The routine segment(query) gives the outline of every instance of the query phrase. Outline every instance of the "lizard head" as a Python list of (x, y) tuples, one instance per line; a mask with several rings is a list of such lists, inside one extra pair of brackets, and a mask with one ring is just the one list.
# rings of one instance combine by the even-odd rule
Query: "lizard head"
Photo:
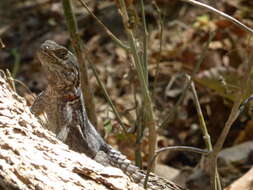
[(40, 47), (37, 54), (43, 68), (49, 84), (55, 88), (60, 89), (70, 88), (79, 86), (79, 66), (75, 56), (69, 50), (53, 41), (49, 40), (46, 40)]

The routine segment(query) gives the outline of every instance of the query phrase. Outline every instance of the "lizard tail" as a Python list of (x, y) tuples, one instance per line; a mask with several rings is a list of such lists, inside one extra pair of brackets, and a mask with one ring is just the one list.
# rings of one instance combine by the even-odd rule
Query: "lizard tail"
[[(107, 153), (109, 157), (109, 161), (112, 166), (119, 168), (131, 178), (134, 182), (143, 186), (145, 179), (146, 175), (144, 171), (139, 169), (139, 168), (132, 164), (130, 160), (127, 159), (125, 155), (124, 155), (120, 152), (114, 149), (110, 148)], [(149, 190), (185, 190), (187, 189), (183, 188), (176, 184), (170, 181), (160, 177), (152, 173), (150, 173), (149, 182), (148, 180), (147, 186)]]
[(132, 164), (130, 160), (127, 159), (125, 155), (124, 155), (120, 152), (114, 149), (110, 149), (108, 153), (108, 154), (110, 158), (110, 164), (115, 167), (119, 168), (129, 175), (127, 176), (131, 176), (132, 179), (137, 183), (144, 183), (145, 178), (145, 174), (143, 174), (139, 168)]

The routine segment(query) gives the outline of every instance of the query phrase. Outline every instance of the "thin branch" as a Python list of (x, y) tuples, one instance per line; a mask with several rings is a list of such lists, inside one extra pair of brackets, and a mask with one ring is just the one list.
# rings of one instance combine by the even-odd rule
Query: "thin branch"
[[(215, 190), (215, 186), (217, 185), (213, 183), (216, 176), (215, 175), (217, 168), (217, 156), (218, 154), (221, 150), (223, 146), (229, 132), (232, 125), (238, 117), (245, 107), (245, 106), (249, 101), (253, 99), (253, 95), (249, 96), (246, 100), (245, 99), (241, 105), (241, 97), (242, 93), (240, 92), (239, 92), (233, 106), (228, 119), (227, 120), (223, 129), (213, 149), (213, 151), (209, 158), (210, 160), (210, 167), (211, 185), (211, 189), (214, 190)], [(243, 79), (243, 83), (241, 89), (241, 91), (245, 91), (245, 88), (246, 90), (248, 84), (248, 80), (250, 76), (250, 72), (252, 68), (252, 65), (248, 65), (247, 66), (247, 62), (245, 62), (246, 68), (247, 69)], [(249, 59), (248, 62), (251, 63), (252, 63), (253, 59), (253, 54), (251, 54)]]
[(141, 8), (142, 22), (144, 31), (142, 32), (144, 32), (143, 45), (143, 69), (144, 67), (143, 71), (145, 76), (147, 86), (149, 86), (148, 81), (148, 57), (147, 53), (148, 49), (148, 33), (146, 21), (145, 14), (145, 9), (143, 0), (140, 0)]
[[(169, 113), (167, 117), (165, 119), (160, 126), (160, 128), (165, 128), (170, 122), (172, 118), (174, 118), (175, 115), (177, 111), (178, 106), (180, 105), (184, 98), (188, 89), (189, 89), (191, 82), (192, 81), (188, 81), (185, 85), (183, 91), (176, 104)], [(202, 53), (200, 58), (196, 64), (193, 71), (191, 75), (191, 79), (193, 79), (198, 71), (200, 67), (200, 66), (204, 61), (204, 59), (208, 49), (210, 43), (214, 37), (215, 36), (214, 33), (210, 33), (209, 38), (204, 48), (203, 53)]]
[[(156, 87), (158, 81), (158, 77), (160, 70), (161, 55), (163, 46), (163, 41), (164, 25), (164, 20), (161, 10), (158, 6), (155, 0), (153, 3), (153, 4), (158, 14), (158, 18), (157, 18), (158, 20), (160, 33), (159, 34), (159, 54), (158, 58), (156, 62), (155, 74), (154, 79), (154, 85), (152, 86)], [(155, 91), (153, 96), (154, 97), (155, 95)]]
[(85, 105), (89, 119), (94, 126), (97, 126), (97, 117), (95, 111), (95, 105), (94, 103), (92, 90), (91, 90), (89, 81), (88, 72), (87, 66), (84, 58), (82, 54), (83, 50), (83, 46), (82, 42), (78, 33), (78, 28), (75, 15), (74, 16), (72, 5), (72, 1), (70, 0), (62, 0), (63, 9), (65, 18), (70, 35), (71, 39), (71, 43), (76, 55), (78, 62), (80, 66), (81, 82), (81, 87), (84, 95)]
[(179, 0), (181, 1), (189, 3), (193, 5), (194, 5), (207, 9), (212, 12), (213, 12), (227, 19), (235, 24), (244, 30), (251, 33), (252, 35), (253, 33), (253, 29), (252, 29), (239, 21), (233, 17), (228, 15), (225, 13), (216, 9), (211, 6), (208, 5), (195, 0)]
[[(116, 117), (116, 118), (118, 121), (124, 132), (125, 133), (127, 133), (127, 130), (121, 118), (117, 109), (114, 105), (104, 85), (100, 79), (99, 78), (96, 67), (94, 64), (90, 64), (91, 67), (98, 83), (103, 92), (105, 97), (107, 101), (111, 107)], [(89, 58), (88, 60), (87, 58), (88, 62), (90, 62)]]
[(119, 39), (104, 25), (97, 17), (90, 9), (86, 3), (82, 0), (79, 0), (79, 1), (84, 7), (88, 12), (97, 22), (104, 30), (111, 38), (115, 43), (127, 51), (130, 51), (130, 48)]
[[(119, 0), (120, 7), (120, 11), (125, 29), (131, 49), (131, 56), (135, 65), (135, 66), (137, 73), (140, 86), (143, 106), (144, 125), (146, 127), (148, 127), (149, 131), (149, 160), (154, 156), (157, 144), (157, 136), (155, 123), (152, 106), (152, 103), (149, 90), (148, 87), (145, 76), (139, 53), (138, 49), (137, 40), (134, 35), (132, 30), (128, 26), (129, 17), (128, 14), (126, 6), (124, 0)], [(152, 168), (153, 171), (155, 165), (155, 163)]]
[(18, 72), (20, 68), (21, 63), (20, 60), (21, 62), (20, 52), (15, 48), (11, 51), (11, 55), (12, 54), (14, 58), (14, 62), (12, 71), (11, 76), (14, 78), (16, 78)]
[(191, 87), (193, 95), (196, 108), (197, 111), (200, 124), (200, 127), (202, 131), (203, 137), (203, 139), (206, 145), (207, 150), (212, 151), (212, 145), (209, 133), (208, 132), (204, 118), (201, 108), (198, 98), (198, 97), (194, 83), (189, 75), (186, 75), (186, 76), (188, 80), (189, 82), (190, 80), (191, 86)]
[[(194, 83), (189, 75), (186, 75), (186, 76), (188, 80), (191, 84), (192, 93), (193, 93), (194, 100), (196, 107), (200, 123), (200, 127), (202, 131), (203, 137), (203, 139), (205, 143), (208, 150), (208, 151), (212, 151), (213, 149), (210, 136), (207, 129), (204, 118), (200, 105), (197, 94), (196, 89)], [(215, 174), (214, 172), (215, 177), (213, 182), (216, 186), (217, 188), (215, 189), (221, 189), (221, 183), (219, 175), (217, 168), (217, 165), (215, 165)]]
[(183, 151), (192, 152), (200, 154), (206, 155), (210, 154), (210, 151), (205, 150), (193, 147), (185, 146), (174, 146), (170, 147), (165, 147), (158, 150), (157, 150), (152, 158), (149, 162), (147, 172), (146, 170), (146, 175), (144, 183), (144, 187), (146, 190), (147, 186), (148, 178), (151, 171), (151, 167), (154, 161), (159, 154), (165, 151)]

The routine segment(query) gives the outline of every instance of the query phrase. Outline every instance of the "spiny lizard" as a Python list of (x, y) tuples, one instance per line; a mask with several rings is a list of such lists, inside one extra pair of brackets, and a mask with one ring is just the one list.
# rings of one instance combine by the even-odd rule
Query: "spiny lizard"
[[(115, 150), (103, 140), (94, 127), (88, 120), (84, 105), (80, 84), (80, 75), (79, 66), (75, 56), (69, 50), (53, 41), (48, 40), (43, 43), (38, 51), (38, 57), (44, 70), (45, 77), (47, 78), (48, 83), (47, 87), (37, 98), (31, 109), (33, 113), (37, 116), (42, 112), (46, 113), (48, 122), (46, 126), (50, 130), (56, 134), (57, 138), (69, 145), (69, 147), (73, 150), (84, 153), (90, 157), (94, 158), (99, 162), (103, 164), (110, 164), (121, 169), (134, 181), (142, 185), (145, 178), (145, 173), (134, 165), (122, 154), (118, 151)], [(183, 188), (172, 182), (164, 179), (153, 174), (149, 176), (148, 189), (183, 190)]]

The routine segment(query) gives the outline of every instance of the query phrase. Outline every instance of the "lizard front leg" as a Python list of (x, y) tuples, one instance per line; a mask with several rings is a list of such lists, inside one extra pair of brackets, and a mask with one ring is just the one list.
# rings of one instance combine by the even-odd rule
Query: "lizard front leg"
[(32, 106), (31, 107), (31, 111), (35, 116), (39, 116), (41, 114), (45, 111), (45, 108), (47, 105), (48, 95), (47, 97), (45, 91), (44, 91), (40, 93), (36, 98)]

